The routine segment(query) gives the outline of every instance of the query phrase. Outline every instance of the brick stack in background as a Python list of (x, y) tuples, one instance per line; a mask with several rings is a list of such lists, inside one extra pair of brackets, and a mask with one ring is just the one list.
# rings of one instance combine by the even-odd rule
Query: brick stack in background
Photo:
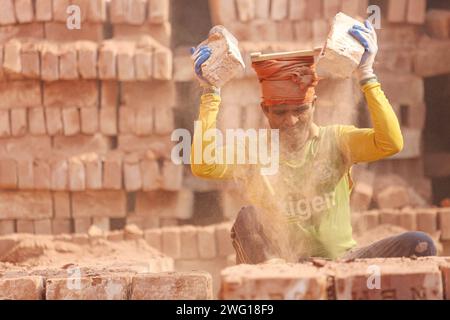
[[(162, 0), (140, 1), (103, 0), (93, 1), (3, 1), (0, 17), (0, 130), (1, 134), (0, 163), (0, 232), (55, 233), (86, 232), (92, 223), (104, 229), (119, 228), (130, 222), (146, 228), (177, 224), (177, 219), (188, 219), (192, 212), (192, 194), (187, 190), (182, 190), (183, 167), (174, 165), (170, 159), (170, 133), (174, 130), (173, 111), (175, 92), (172, 77), (172, 53), (169, 46), (170, 40), (169, 2)], [(69, 30), (66, 25), (68, 4), (80, 5), (81, 11), (81, 30)]]

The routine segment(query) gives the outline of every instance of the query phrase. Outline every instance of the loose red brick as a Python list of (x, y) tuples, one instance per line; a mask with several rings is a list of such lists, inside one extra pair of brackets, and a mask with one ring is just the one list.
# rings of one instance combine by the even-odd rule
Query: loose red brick
[(44, 113), (44, 109), (40, 107), (41, 108), (32, 108), (28, 109), (28, 114), (29, 132), (34, 135), (42, 135), (46, 134), (46, 125)]
[(16, 20), (14, 12), (14, 5), (12, 0), (0, 0), (0, 6), (2, 9), (0, 13), (0, 25), (16, 24)]
[(77, 218), (82, 217), (101, 217), (120, 218), (126, 216), (126, 193), (121, 191), (89, 191), (85, 192), (77, 192), (72, 194), (72, 204), (73, 216)]
[(8, 191), (2, 191), (0, 194), (0, 219), (26, 219), (30, 218), (35, 219), (40, 219), (51, 218), (53, 212), (51, 196), (50, 192), (41, 192), (35, 191), (31, 192), (17, 191), (12, 192)]
[(34, 187), (33, 163), (34, 162), (30, 159), (24, 158), (26, 159), (19, 159), (17, 162), (17, 169), (18, 185), (19, 189), (33, 189)]
[(16, 188), (18, 183), (17, 170), (17, 164), (15, 160), (13, 159), (0, 159), (0, 188), (3, 189), (14, 189)]
[(161, 189), (169, 191), (177, 191), (182, 188), (183, 172), (183, 166), (174, 164), (171, 160), (164, 160), (162, 167), (162, 174)]
[(41, 50), (41, 74), (42, 80), (49, 81), (55, 81), (59, 79), (59, 50), (56, 44), (49, 42), (45, 42)]
[(60, 108), (45, 108), (45, 114), (47, 130), (47, 133), (52, 136), (57, 135), (59, 135), (63, 133), (63, 124), (61, 110)]
[(43, 277), (39, 276), (25, 276), (20, 278), (12, 277), (6, 277), (0, 278), (0, 299), (5, 300), (43, 300), (45, 294), (44, 281)]
[(59, 76), (61, 80), (74, 80), (78, 79), (79, 75), (78, 76), (77, 56), (76, 43), (68, 43), (66, 44), (60, 44), (59, 48)]
[(160, 300), (198, 300), (213, 299), (212, 285), (212, 278), (210, 274), (205, 272), (171, 272), (167, 273), (145, 274), (133, 276), (130, 300), (151, 300), (155, 299)]
[(98, 72), (100, 79), (105, 80), (112, 80), (116, 79), (117, 75), (117, 69), (116, 65), (117, 55), (117, 47), (113, 41), (104, 41), (99, 49), (98, 68)]
[(13, 220), (0, 220), (0, 235), (6, 235), (11, 234), (15, 232), (15, 221)]
[(437, 220), (438, 222), (437, 214), (437, 210), (433, 208), (428, 208), (430, 209), (416, 209), (417, 229), (417, 230), (425, 232), (431, 234), (435, 233), (437, 230)]
[(85, 189), (85, 183), (86, 179), (85, 174), (85, 170), (83, 162), (78, 158), (71, 158), (69, 161), (68, 165), (69, 171), (68, 169), (69, 177), (69, 190), (74, 191), (84, 191)]
[(53, 11), (52, 6), (52, 0), (40, 0), (35, 2), (36, 20), (42, 22), (47, 22), (52, 20), (52, 15)]
[(22, 81), (16, 81), (0, 82), (0, 109), (26, 108), (35, 107), (41, 107), (41, 90), (40, 85), (38, 81), (30, 80), (24, 80)]
[(120, 133), (132, 133), (134, 130), (136, 126), (136, 115), (135, 110), (136, 109), (122, 106), (119, 109), (119, 129)]
[(81, 132), (85, 134), (93, 134), (97, 132), (98, 130), (99, 125), (98, 114), (98, 109), (94, 108), (81, 108), (80, 110), (80, 114), (81, 120), (80, 118), (81, 126)]
[(63, 234), (68, 234), (72, 233), (72, 221), (69, 219), (53, 219), (51, 220), (52, 226), (52, 233), (56, 235)]
[(159, 251), (161, 251), (162, 247), (162, 233), (161, 229), (149, 229), (144, 231), (144, 238), (147, 243), (152, 247)]
[(67, 219), (71, 217), (70, 196), (71, 195), (67, 192), (52, 192), (54, 208), (55, 218), (60, 219)]
[(161, 24), (159, 23), (167, 22), (169, 18), (169, 9), (170, 5), (169, 0), (150, 0), (148, 6), (148, 22), (152, 23), (153, 24)]
[(102, 188), (102, 162), (99, 156), (95, 153), (91, 153), (82, 158), (85, 166), (86, 180), (86, 189), (91, 190), (97, 190)]
[(85, 41), (81, 41), (77, 43), (78, 57), (77, 63), (78, 65), (78, 71), (82, 79), (97, 79), (97, 60), (98, 56), (97, 49), (97, 44), (94, 42)]
[(10, 114), (11, 122), (11, 134), (16, 137), (25, 135), (27, 131), (27, 114), (26, 109), (12, 109)]
[(221, 273), (221, 287), (219, 295), (219, 299), (230, 300), (243, 300), (256, 299), (269, 300), (273, 299), (294, 300), (318, 300), (327, 298), (327, 274), (320, 269), (311, 265), (303, 264), (271, 264), (249, 265), (242, 264), (224, 269)]
[(136, 135), (140, 136), (151, 135), (153, 130), (153, 110), (150, 108), (141, 107), (136, 109), (136, 117), (135, 121), (136, 121), (134, 130), (133, 131)]
[(127, 191), (136, 191), (142, 188), (142, 181), (141, 177), (140, 168), (139, 157), (135, 154), (130, 154), (124, 157), (123, 171), (124, 169), (124, 186)]
[(39, 44), (35, 42), (32, 41), (28, 42), (23, 42), (22, 44), (21, 53), (22, 75), (27, 78), (37, 79), (41, 77), (40, 64), (40, 59)]
[(7, 137), (11, 135), (10, 120), (9, 111), (7, 110), (0, 110), (0, 137)]
[(51, 176), (51, 189), (54, 190), (67, 190), (68, 188), (68, 165), (66, 160), (64, 159), (55, 159), (50, 162)]
[(426, 9), (427, 5), (426, 0), (408, 0), (407, 10), (406, 14), (406, 18), (407, 22), (417, 24), (423, 24), (425, 21)]
[(100, 132), (106, 135), (110, 136), (114, 136), (116, 135), (118, 131), (117, 118), (117, 110), (112, 108), (101, 108), (100, 111)]
[(66, 107), (70, 108), (98, 107), (98, 100), (99, 96), (98, 91), (98, 87), (96, 81), (88, 80), (82, 80), (78, 81), (61, 81), (50, 83), (44, 83), (44, 105), (47, 107), (60, 107), (64, 108)]
[[(370, 300), (374, 299), (379, 300), (421, 300), (426, 299), (439, 300), (443, 298), (441, 275), (437, 264), (431, 261), (412, 260), (404, 258), (391, 259), (370, 259), (370, 260), (337, 265), (335, 278), (336, 298), (339, 300), (352, 300), (365, 299)], [(378, 274), (380, 278), (380, 288), (369, 289), (369, 285), (376, 285), (375, 279)], [(379, 273), (374, 269), (379, 267)]]
[(34, 220), (34, 230), (35, 234), (44, 234), (48, 235), (52, 234), (52, 220), (50, 219), (43, 219), (41, 220)]
[(58, 278), (47, 278), (46, 283), (46, 300), (127, 300), (131, 278), (131, 277), (124, 275), (104, 275), (100, 276), (94, 276), (75, 278), (76, 277)]
[(103, 168), (103, 188), (108, 189), (113, 189), (120, 190), (122, 187), (122, 155), (119, 153), (111, 153), (106, 155), (103, 163), (104, 170)]
[(74, 135), (79, 134), (81, 130), (80, 125), (80, 117), (79, 110), (76, 108), (66, 108), (62, 109), (62, 117), (63, 123), (64, 133), (66, 136), (70, 136)]

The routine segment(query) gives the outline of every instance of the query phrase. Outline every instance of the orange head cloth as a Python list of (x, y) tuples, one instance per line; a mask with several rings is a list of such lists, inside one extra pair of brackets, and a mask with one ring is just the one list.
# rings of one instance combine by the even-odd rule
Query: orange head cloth
[(264, 104), (268, 106), (280, 104), (304, 104), (313, 102), (315, 95), (315, 88), (318, 82), (318, 78), (315, 71), (314, 56), (303, 56), (301, 57), (279, 58), (271, 60), (257, 61), (253, 62), (252, 65), (256, 72), (260, 82), (262, 91), (262, 97)]

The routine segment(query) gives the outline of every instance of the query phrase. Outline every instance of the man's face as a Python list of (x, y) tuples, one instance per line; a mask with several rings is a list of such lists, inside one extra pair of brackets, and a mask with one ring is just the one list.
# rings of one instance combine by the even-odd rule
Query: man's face
[(280, 137), (282, 141), (286, 139), (295, 139), (295, 140), (303, 138), (308, 132), (313, 119), (314, 103), (307, 103), (309, 104), (297, 105), (280, 105), (266, 106), (262, 105), (263, 110), (267, 118), (272, 129), (279, 129), (280, 133)]

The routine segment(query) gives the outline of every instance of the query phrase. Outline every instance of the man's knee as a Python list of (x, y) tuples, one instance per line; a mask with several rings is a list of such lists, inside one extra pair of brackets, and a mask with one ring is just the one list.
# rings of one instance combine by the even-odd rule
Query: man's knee
[(411, 248), (411, 254), (418, 256), (432, 256), (436, 255), (436, 247), (432, 238), (427, 234), (423, 232), (417, 231), (409, 231), (411, 232), (406, 232), (400, 235), (401, 241), (403, 243)]

